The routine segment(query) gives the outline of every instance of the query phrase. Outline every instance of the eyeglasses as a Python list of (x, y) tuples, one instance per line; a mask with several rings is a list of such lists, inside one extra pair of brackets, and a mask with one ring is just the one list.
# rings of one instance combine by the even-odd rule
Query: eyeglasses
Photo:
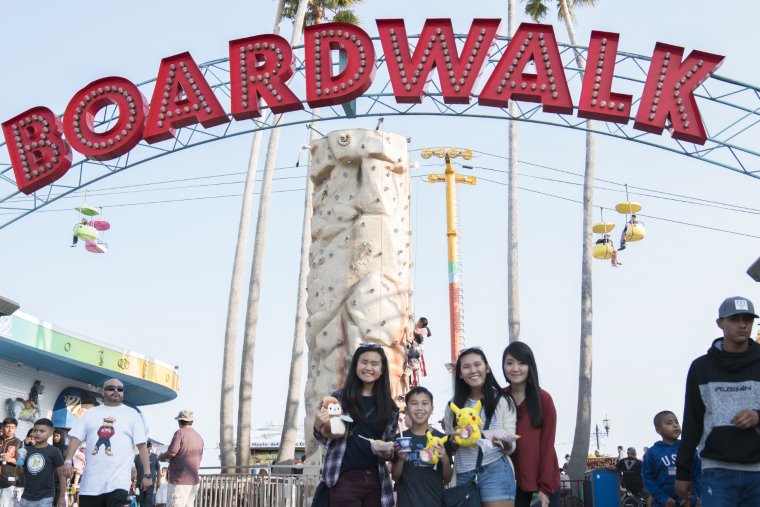
[(109, 387), (105, 387), (104, 390), (105, 391), (114, 392), (112, 391), (122, 392), (124, 391), (124, 387), (108, 386)]

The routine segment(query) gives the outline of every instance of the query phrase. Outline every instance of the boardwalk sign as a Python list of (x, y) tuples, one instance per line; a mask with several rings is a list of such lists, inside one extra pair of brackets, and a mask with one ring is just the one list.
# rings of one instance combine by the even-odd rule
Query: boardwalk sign
[[(177, 129), (200, 123), (205, 129), (235, 120), (261, 117), (265, 108), (279, 114), (305, 109), (302, 100), (288, 85), (296, 66), (292, 48), (282, 36), (265, 34), (229, 41), (230, 111), (225, 110), (191, 55), (187, 52), (161, 59), (151, 100), (146, 99), (135, 84), (122, 77), (101, 77), (73, 95), (61, 119), (45, 106), (34, 107), (1, 123), (19, 191), (29, 195), (62, 177), (72, 165), (72, 149), (90, 159), (105, 161), (125, 155), (142, 140), (151, 144), (174, 138)], [(468, 104), (475, 100), (480, 106), (504, 108), (512, 101), (538, 102), (545, 112), (572, 115), (576, 107), (578, 117), (624, 124), (631, 122), (633, 96), (613, 91), (619, 33), (593, 31), (589, 42), (584, 77), (577, 103), (571, 97), (554, 31), (550, 25), (522, 23), (501, 55), (489, 76), (480, 74), (500, 26), (500, 19), (474, 19), (464, 42), (458, 46), (450, 19), (427, 19), (416, 44), (412, 49), (403, 19), (376, 20), (382, 50), (397, 103), (422, 103), (431, 72), (435, 69), (444, 103)], [(708, 139), (693, 91), (719, 67), (725, 57), (697, 50), (686, 55), (683, 47), (657, 42), (634, 119), (635, 129), (660, 135), (667, 128), (674, 138), (702, 145)], [(371, 87), (377, 69), (375, 47), (369, 34), (354, 24), (328, 23), (306, 28), (304, 38), (305, 102), (312, 108), (344, 104), (361, 96)], [(118, 121), (105, 132), (97, 132), (94, 119), (99, 111), (108, 106), (118, 107)], [(478, 77), (487, 80), (477, 95), (473, 92)], [(341, 55), (341, 71), (333, 72), (337, 54)]]

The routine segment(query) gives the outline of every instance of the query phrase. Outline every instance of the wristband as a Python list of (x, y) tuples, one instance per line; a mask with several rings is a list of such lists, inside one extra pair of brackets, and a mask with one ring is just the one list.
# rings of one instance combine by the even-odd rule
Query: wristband
[(73, 464), (72, 460), (70, 459), (66, 459), (65, 461), (64, 459), (64, 464)]

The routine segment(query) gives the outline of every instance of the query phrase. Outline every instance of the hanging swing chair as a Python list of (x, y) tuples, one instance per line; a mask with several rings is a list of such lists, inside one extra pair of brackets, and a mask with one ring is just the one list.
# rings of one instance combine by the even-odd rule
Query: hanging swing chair
[(94, 227), (90, 225), (80, 223), (75, 226), (73, 233), (77, 238), (88, 241), (96, 240), (98, 236), (98, 230)]
[(594, 245), (593, 252), (593, 258), (600, 260), (609, 260), (612, 258), (614, 251), (613, 247), (608, 243), (598, 243)]
[[(620, 213), (626, 215), (626, 221), (623, 232), (621, 241), (628, 242), (634, 242), (642, 240), (646, 237), (646, 231), (643, 223), (639, 222), (636, 216), (642, 209), (642, 205), (637, 202), (629, 200), (628, 193), (628, 185), (625, 183), (626, 201), (616, 205), (615, 209)], [(631, 215), (630, 220), (628, 215)]]
[(107, 253), (108, 249), (107, 244), (98, 239), (90, 240), (85, 242), (85, 248), (88, 252), (93, 253), (99, 253), (97, 254)]
[(625, 227), (624, 233), (624, 237), (626, 242), (633, 242), (643, 240), (646, 236), (646, 231), (643, 224), (639, 222), (631, 223), (633, 222), (628, 222)]

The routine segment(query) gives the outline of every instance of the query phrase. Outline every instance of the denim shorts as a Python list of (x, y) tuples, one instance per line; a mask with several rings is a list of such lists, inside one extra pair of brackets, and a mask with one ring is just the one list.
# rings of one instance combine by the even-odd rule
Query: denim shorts
[[(514, 500), (516, 495), (516, 485), (514, 473), (511, 463), (504, 456), (496, 461), (484, 466), (482, 471), (478, 476), (478, 488), (482, 502), (488, 502), (506, 500)], [(456, 484), (458, 486), (466, 484), (474, 475), (474, 471), (457, 473)]]

